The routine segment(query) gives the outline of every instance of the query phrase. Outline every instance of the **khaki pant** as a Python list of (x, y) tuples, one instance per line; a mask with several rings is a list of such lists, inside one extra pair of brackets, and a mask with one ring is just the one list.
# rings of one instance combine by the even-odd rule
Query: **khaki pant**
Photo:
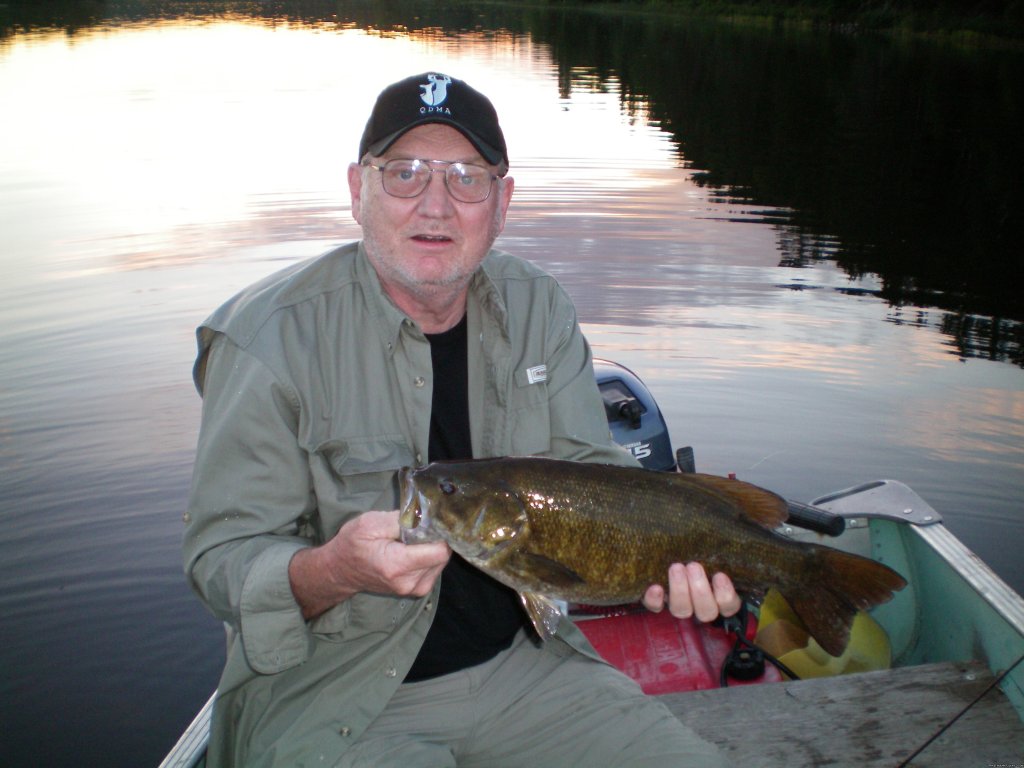
[(435, 679), (402, 685), (382, 714), (343, 757), (340, 768), (598, 768), (656, 766), (660, 768), (719, 768), (726, 764), (715, 747), (684, 726), (656, 699), (645, 696), (633, 681), (612, 668), (584, 657), (556, 639), (538, 648), (521, 633), (510, 650), (484, 664)]

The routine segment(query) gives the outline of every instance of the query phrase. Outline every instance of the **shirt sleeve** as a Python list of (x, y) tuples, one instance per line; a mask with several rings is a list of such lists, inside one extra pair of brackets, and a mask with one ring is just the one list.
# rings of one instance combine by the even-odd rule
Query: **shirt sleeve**
[(222, 336), (216, 336), (205, 366), (203, 413), (187, 513), (183, 548), (186, 576), (212, 613), (239, 631), (249, 665), (259, 673), (274, 673), (298, 664), (307, 659), (314, 641), (292, 592), (288, 575), (288, 564), (296, 551), (314, 544), (307, 534), (315, 507), (307, 456), (297, 440), (299, 400), (264, 364)]

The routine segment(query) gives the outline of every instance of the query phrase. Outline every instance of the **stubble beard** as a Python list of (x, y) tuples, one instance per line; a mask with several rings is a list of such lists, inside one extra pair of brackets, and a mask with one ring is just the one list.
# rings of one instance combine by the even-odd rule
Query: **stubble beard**
[(376, 227), (364, 227), (363, 240), (366, 251), (383, 284), (397, 286), (410, 295), (423, 302), (439, 302), (453, 299), (465, 290), (484, 257), (493, 245), (502, 227), (502, 213), (499, 206), (495, 206), (494, 213), (489, 223), (488, 235), (480, 254), (470, 262), (472, 268), (456, 263), (448, 264), (445, 270), (428, 278), (424, 278), (403, 262), (396, 249), (390, 248), (376, 236)]

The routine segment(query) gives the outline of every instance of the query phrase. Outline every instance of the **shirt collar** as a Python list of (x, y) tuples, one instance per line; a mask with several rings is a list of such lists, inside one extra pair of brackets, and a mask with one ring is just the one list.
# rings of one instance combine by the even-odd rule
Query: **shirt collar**
[(386, 346), (390, 355), (394, 353), (403, 324), (413, 322), (397, 308), (384, 291), (377, 274), (370, 261), (365, 249), (364, 243), (360, 241), (357, 249), (355, 272), (359, 283), (363, 288), (366, 303), (375, 321), (374, 325)]
[[(412, 329), (416, 325), (405, 313), (398, 309), (385, 292), (365, 250), (364, 242), (359, 242), (356, 260), (356, 275), (366, 294), (367, 304), (376, 320), (375, 324), (389, 353), (393, 355), (398, 345), (398, 340), (403, 328)], [(489, 314), (507, 339), (508, 335), (507, 323), (508, 319), (505, 304), (488, 272), (488, 266), (495, 252), (491, 250), (470, 280), (468, 301), (481, 307), (484, 314)]]

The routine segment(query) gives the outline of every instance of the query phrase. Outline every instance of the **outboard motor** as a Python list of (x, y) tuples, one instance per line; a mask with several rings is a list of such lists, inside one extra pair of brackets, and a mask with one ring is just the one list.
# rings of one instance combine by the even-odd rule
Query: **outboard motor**
[(618, 363), (601, 359), (593, 360), (596, 381), (603, 398), (610, 429), (615, 442), (630, 451), (645, 468), (664, 471), (675, 471), (676, 463), (667, 425), (658, 406), (651, 393), (636, 374)]

